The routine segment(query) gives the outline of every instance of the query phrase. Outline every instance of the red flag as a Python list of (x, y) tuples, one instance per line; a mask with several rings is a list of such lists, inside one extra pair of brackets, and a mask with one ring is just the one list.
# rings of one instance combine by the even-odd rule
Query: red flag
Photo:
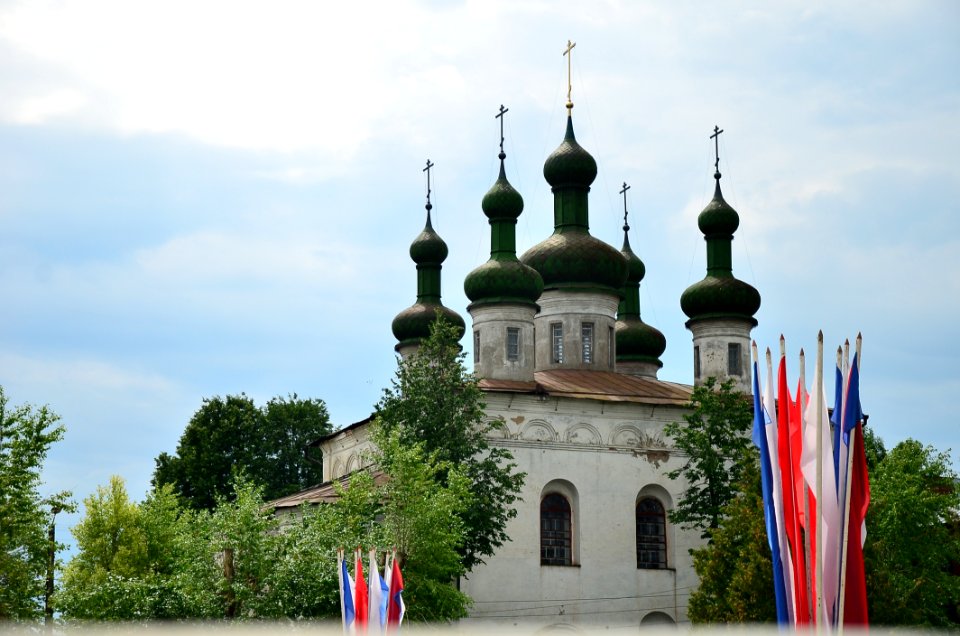
[(781, 356), (778, 371), (777, 432), (778, 436), (777, 445), (783, 501), (783, 518), (790, 551), (789, 557), (791, 565), (794, 618), (796, 624), (800, 625), (809, 623), (809, 614), (807, 610), (805, 562), (797, 508), (792, 443), (790, 427), (791, 414), (793, 407), (788, 385), (785, 356)]
[(354, 599), (356, 616), (355, 621), (358, 633), (365, 633), (367, 628), (368, 618), (368, 590), (363, 571), (362, 559), (362, 555), (359, 548), (355, 555), (355, 590)]
[(845, 434), (849, 434), (849, 442), (853, 453), (849, 476), (849, 515), (847, 520), (846, 573), (843, 620), (845, 625), (865, 626), (869, 623), (866, 594), (865, 573), (862, 550), (865, 537), (865, 518), (870, 499), (870, 492), (864, 445), (862, 422), (862, 414), (859, 396), (859, 376), (858, 355), (855, 355), (848, 378), (844, 403), (843, 426)]
[(402, 594), (404, 587), (404, 583), (396, 557), (393, 557), (392, 570), (389, 583), (389, 596), (387, 622), (387, 627), (388, 631), (393, 631), (399, 628), (405, 612), (405, 606), (402, 598)]

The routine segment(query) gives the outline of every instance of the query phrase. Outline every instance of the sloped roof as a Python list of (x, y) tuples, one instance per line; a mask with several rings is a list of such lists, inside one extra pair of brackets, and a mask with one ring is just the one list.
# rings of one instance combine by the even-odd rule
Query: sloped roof
[[(335, 483), (346, 488), (353, 473), (331, 481), (325, 482), (317, 486), (268, 502), (267, 506), (278, 510), (285, 509), (297, 508), (304, 504), (314, 505), (324, 503), (332, 503), (338, 499)], [(374, 470), (372, 474), (376, 485), (383, 484), (387, 479), (385, 474), (379, 470)]]
[(686, 385), (606, 371), (565, 369), (557, 369), (536, 372), (534, 382), (481, 379), (478, 384), (482, 390), (496, 392), (538, 393), (549, 396), (653, 404), (664, 404), (682, 406), (689, 403), (693, 387)]

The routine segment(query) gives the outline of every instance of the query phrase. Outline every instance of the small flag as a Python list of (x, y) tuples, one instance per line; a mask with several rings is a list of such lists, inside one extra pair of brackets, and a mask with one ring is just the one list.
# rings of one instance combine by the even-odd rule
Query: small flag
[(389, 631), (399, 630), (405, 611), (405, 607), (402, 596), (404, 585), (401, 572), (395, 555), (393, 556), (389, 584), (389, 598), (387, 619)]
[(387, 614), (387, 606), (389, 598), (389, 589), (385, 581), (381, 578), (376, 558), (376, 550), (370, 550), (369, 555), (369, 610), (368, 615), (369, 625), (368, 629), (373, 634), (375, 629), (382, 633), (386, 624)]
[(355, 553), (355, 593), (354, 598), (355, 602), (356, 622), (357, 630), (361, 633), (365, 632), (367, 628), (368, 618), (368, 592), (366, 582), (364, 577), (361, 552), (359, 547)]
[(344, 630), (345, 634), (352, 633), (355, 629), (355, 606), (353, 600), (353, 592), (354, 582), (348, 571), (346, 561), (341, 550), (338, 556), (339, 563), (340, 587), (342, 618)]

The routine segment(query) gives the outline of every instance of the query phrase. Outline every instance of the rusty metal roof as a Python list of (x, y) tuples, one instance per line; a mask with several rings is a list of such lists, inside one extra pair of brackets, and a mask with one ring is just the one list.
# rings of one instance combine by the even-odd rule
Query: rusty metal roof
[(605, 401), (620, 401), (653, 404), (665, 404), (682, 406), (689, 403), (692, 390), (692, 386), (606, 371), (560, 369), (535, 372), (535, 382), (480, 379), (479, 384), (480, 388), (486, 391), (505, 392), (538, 393), (550, 396), (590, 399)]
[[(284, 509), (297, 508), (304, 504), (332, 503), (338, 499), (335, 483), (345, 488), (349, 483), (351, 475), (346, 475), (333, 481), (325, 482), (315, 487), (301, 491), (267, 503), (267, 507), (272, 507), (276, 509)], [(375, 485), (380, 485), (386, 482), (387, 477), (382, 471), (376, 470), (372, 472)]]

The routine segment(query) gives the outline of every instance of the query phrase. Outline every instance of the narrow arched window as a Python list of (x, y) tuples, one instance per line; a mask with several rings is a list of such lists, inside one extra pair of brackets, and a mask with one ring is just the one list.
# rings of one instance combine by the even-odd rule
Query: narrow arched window
[(551, 493), (544, 496), (541, 502), (540, 509), (541, 541), (541, 565), (572, 565), (572, 543), (571, 510), (570, 504), (566, 497), (557, 493)]
[(636, 543), (637, 567), (648, 569), (663, 569), (667, 567), (666, 552), (666, 528), (664, 507), (657, 499), (648, 497), (638, 501), (636, 507)]

